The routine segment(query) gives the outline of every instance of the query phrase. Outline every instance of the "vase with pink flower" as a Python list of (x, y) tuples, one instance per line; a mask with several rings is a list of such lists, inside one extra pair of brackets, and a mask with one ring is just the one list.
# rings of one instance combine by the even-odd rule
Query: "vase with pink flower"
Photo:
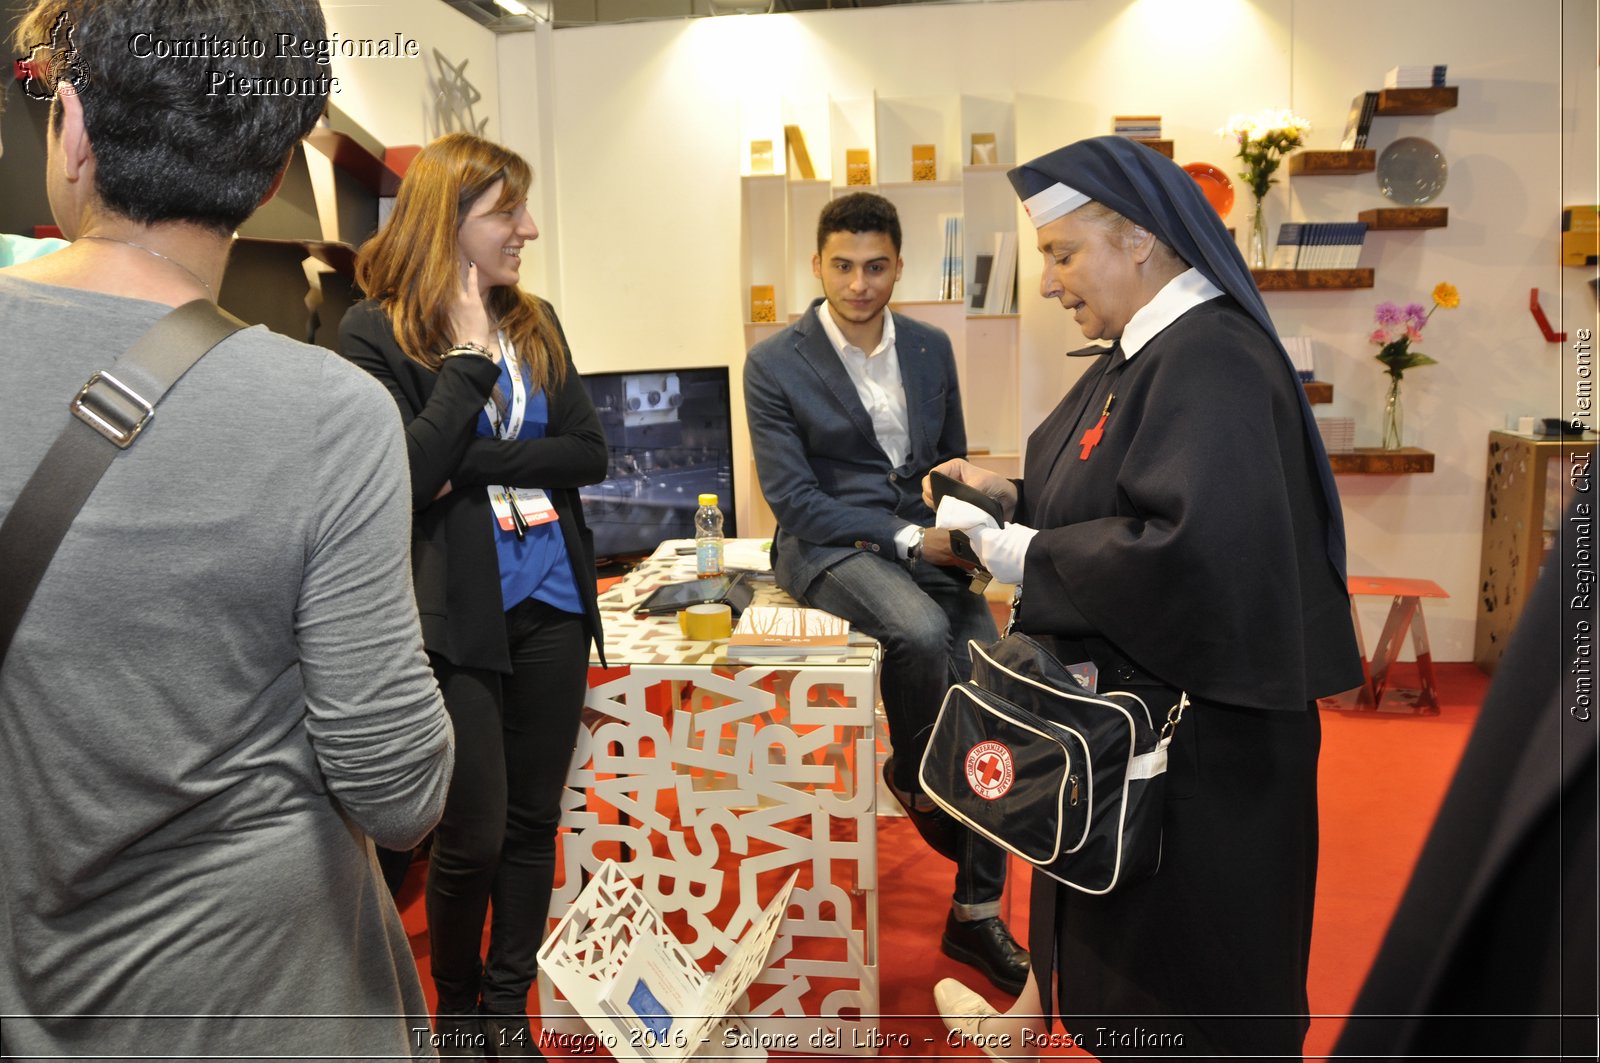
[(1383, 364), (1389, 380), (1383, 419), (1382, 446), (1384, 450), (1398, 450), (1404, 446), (1404, 417), (1401, 386), (1405, 370), (1435, 364), (1437, 360), (1415, 349), (1412, 345), (1421, 341), (1423, 331), (1433, 312), (1441, 307), (1451, 309), (1459, 307), (1459, 295), (1455, 286), (1441, 282), (1432, 291), (1433, 306), (1425, 308), (1418, 302), (1402, 307), (1392, 302), (1378, 303), (1374, 313), (1376, 326), (1368, 340), (1380, 349), (1375, 358)]

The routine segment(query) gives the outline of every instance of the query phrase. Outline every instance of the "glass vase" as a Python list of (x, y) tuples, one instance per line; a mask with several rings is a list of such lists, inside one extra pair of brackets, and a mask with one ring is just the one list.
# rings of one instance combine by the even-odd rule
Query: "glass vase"
[(1266, 269), (1268, 264), (1267, 253), (1267, 228), (1264, 209), (1264, 200), (1258, 197), (1254, 202), (1254, 207), (1251, 218), (1246, 257), (1251, 269)]
[(1390, 383), (1384, 410), (1382, 444), (1384, 450), (1400, 450), (1403, 446), (1404, 420), (1400, 378), (1392, 377)]

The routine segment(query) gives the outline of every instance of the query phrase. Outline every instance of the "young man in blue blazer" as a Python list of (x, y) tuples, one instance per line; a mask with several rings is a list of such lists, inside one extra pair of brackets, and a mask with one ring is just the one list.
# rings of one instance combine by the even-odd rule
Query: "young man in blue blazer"
[(1018, 994), (1027, 978), (1028, 958), (998, 916), (1007, 863), (1004, 851), (960, 826), (922, 794), (916, 775), (929, 730), (948, 687), (970, 676), (969, 639), (992, 641), (998, 635), (987, 603), (955, 566), (947, 531), (932, 527), (934, 515), (921, 499), (921, 481), (932, 467), (967, 450), (954, 355), (945, 333), (887, 309), (902, 268), (898, 214), (888, 199), (856, 192), (831, 202), (821, 213), (813, 270), (824, 292), (797, 322), (751, 349), (744, 369), (746, 409), (761, 488), (778, 522), (773, 563), (778, 584), (803, 603), (843, 617), (883, 644), (880, 689), (896, 753), (884, 767), (887, 785), (930, 846), (957, 864), (955, 890), (941, 945), (943, 952), (980, 969), (997, 987)]

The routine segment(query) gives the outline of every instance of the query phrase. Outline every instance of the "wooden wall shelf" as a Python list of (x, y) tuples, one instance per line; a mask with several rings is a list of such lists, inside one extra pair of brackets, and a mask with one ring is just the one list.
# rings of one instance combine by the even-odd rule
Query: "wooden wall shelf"
[(1169, 159), (1174, 158), (1174, 141), (1167, 139), (1129, 138), (1148, 147)]
[(1435, 454), (1419, 448), (1409, 447), (1396, 450), (1359, 447), (1350, 452), (1333, 453), (1328, 455), (1332, 471), (1336, 474), (1371, 474), (1386, 475), (1430, 473), (1434, 472)]
[(1308, 402), (1314, 405), (1319, 404), (1327, 404), (1333, 402), (1334, 394), (1333, 384), (1314, 380), (1303, 382), (1303, 388), (1307, 396)]
[(1352, 269), (1274, 270), (1251, 269), (1252, 275), (1262, 292), (1274, 291), (1349, 290), (1353, 289), (1372, 288), (1374, 284), (1374, 270), (1370, 268)]
[(1408, 116), (1431, 115), (1454, 109), (1458, 102), (1458, 85), (1423, 88), (1388, 88), (1381, 90), (1375, 114), (1379, 116)]
[(1376, 164), (1376, 149), (1357, 149), (1353, 150), (1309, 150), (1297, 152), (1289, 156), (1289, 172), (1290, 176), (1337, 175), (1359, 174), (1374, 172)]
[(1370, 231), (1414, 230), (1446, 227), (1448, 223), (1448, 207), (1404, 207), (1400, 208), (1376, 208), (1359, 212), (1358, 220), (1366, 224)]

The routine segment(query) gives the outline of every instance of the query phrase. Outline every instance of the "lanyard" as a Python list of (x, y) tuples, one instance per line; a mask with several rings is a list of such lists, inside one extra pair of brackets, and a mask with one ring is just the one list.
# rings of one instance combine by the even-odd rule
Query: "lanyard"
[(512, 397), (506, 422), (502, 426), (498, 409), (491, 396), (485, 406), (485, 412), (498, 438), (505, 440), (515, 440), (520, 432), (525, 415), (528, 394), (520, 368), (517, 362), (514, 345), (508, 344), (503, 330), (496, 333), (503, 361), (510, 376), (512, 391)]

